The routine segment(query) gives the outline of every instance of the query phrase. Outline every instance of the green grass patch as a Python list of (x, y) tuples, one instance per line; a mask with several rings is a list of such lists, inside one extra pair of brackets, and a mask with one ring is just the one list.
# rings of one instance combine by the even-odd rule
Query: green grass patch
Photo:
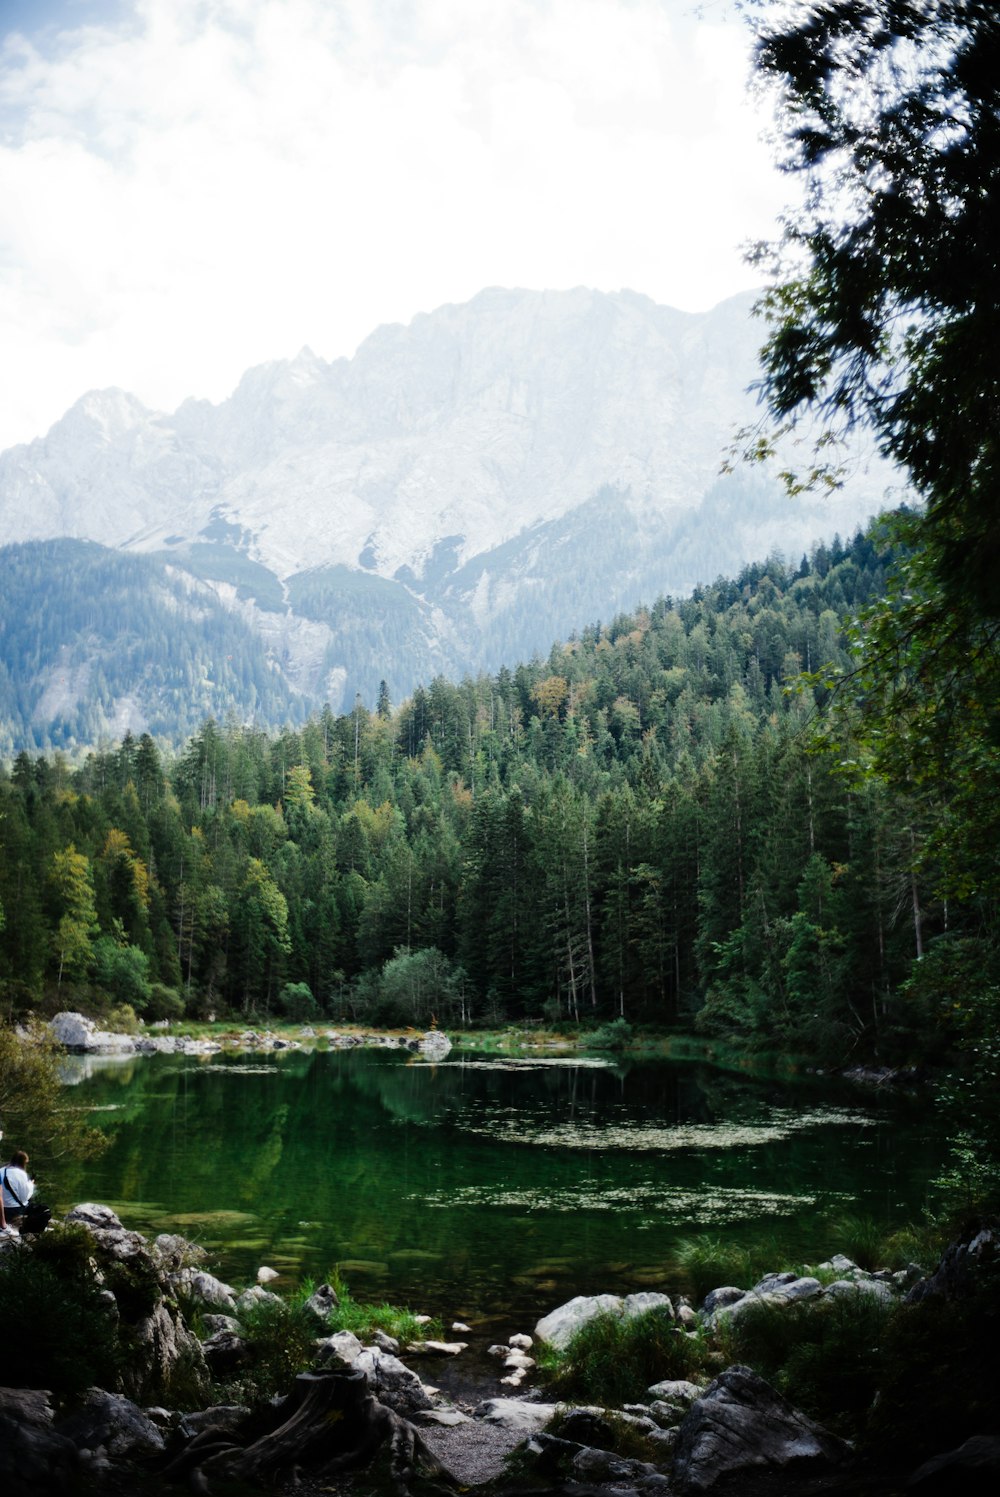
[(542, 1349), (538, 1367), (548, 1394), (611, 1406), (645, 1399), (648, 1386), (664, 1379), (687, 1378), (705, 1366), (705, 1349), (700, 1337), (691, 1337), (676, 1327), (670, 1314), (665, 1309), (653, 1309), (643, 1314), (627, 1318), (611, 1313), (600, 1314), (582, 1326), (563, 1353)]

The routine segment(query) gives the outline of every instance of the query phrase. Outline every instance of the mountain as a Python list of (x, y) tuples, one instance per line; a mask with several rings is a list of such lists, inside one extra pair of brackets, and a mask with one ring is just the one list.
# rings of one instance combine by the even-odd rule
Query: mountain
[[(701, 315), (682, 313), (630, 292), (492, 290), (468, 302), (375, 331), (351, 358), (327, 363), (310, 352), (250, 370), (221, 405), (190, 399), (171, 415), (154, 412), (120, 390), (89, 392), (42, 438), (0, 454), (0, 544), (81, 540), (144, 561), (177, 619), (220, 607), (261, 653), (286, 715), (294, 717), (327, 699), (335, 710), (359, 693), (371, 703), (383, 677), (395, 699), (440, 671), (455, 675), (546, 652), (555, 637), (666, 592), (679, 593), (777, 549), (794, 559), (819, 538), (851, 530), (879, 507), (890, 476), (876, 460), (852, 452), (850, 478), (832, 498), (788, 501), (774, 476), (757, 470), (718, 476), (735, 429), (754, 417), (751, 383), (762, 329), (750, 316), (752, 296), (736, 297)], [(34, 705), (1, 703), (13, 742), (47, 742), (46, 681), (73, 659), (114, 658), (113, 641), (79, 630), (37, 661)], [(164, 721), (162, 696), (154, 700), (140, 677), (121, 677), (95, 721), (138, 729)], [(69, 618), (78, 552), (47, 551), (46, 606)], [(241, 696), (235, 685), (217, 704), (245, 716), (261, 711), (262, 692)]]

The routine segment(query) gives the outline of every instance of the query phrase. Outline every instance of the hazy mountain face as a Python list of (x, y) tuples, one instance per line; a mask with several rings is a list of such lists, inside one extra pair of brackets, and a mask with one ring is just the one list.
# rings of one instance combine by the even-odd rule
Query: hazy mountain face
[(262, 643), (293, 698), (339, 706), (356, 691), (370, 702), (382, 676), (396, 699), (436, 673), (492, 668), (548, 648), (556, 636), (664, 592), (680, 592), (778, 548), (794, 558), (815, 539), (849, 529), (880, 507), (887, 474), (854, 457), (848, 486), (831, 501), (790, 503), (768, 477), (752, 472), (719, 481), (720, 462), (736, 427), (752, 418), (756, 351), (763, 329), (749, 317), (752, 298), (742, 296), (695, 317), (632, 294), (580, 290), (568, 292), (485, 291), (470, 302), (376, 331), (351, 359), (327, 363), (305, 350), (294, 360), (251, 369), (221, 406), (189, 400), (171, 416), (152, 412), (121, 391), (91, 392), (42, 439), (0, 454), (0, 543), (72, 537), (142, 554), (200, 580)]

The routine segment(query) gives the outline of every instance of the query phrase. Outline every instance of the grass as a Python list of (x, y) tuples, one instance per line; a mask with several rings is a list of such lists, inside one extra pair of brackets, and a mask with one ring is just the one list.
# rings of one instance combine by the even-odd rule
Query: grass
[(561, 1398), (581, 1398), (610, 1406), (645, 1400), (647, 1387), (660, 1380), (687, 1378), (705, 1366), (705, 1348), (700, 1338), (692, 1338), (676, 1327), (668, 1311), (656, 1309), (628, 1318), (610, 1313), (598, 1315), (581, 1327), (563, 1353), (543, 1348), (539, 1360), (539, 1372), (548, 1393)]
[[(425, 1339), (439, 1339), (443, 1334), (443, 1327), (437, 1319), (422, 1324), (413, 1311), (384, 1302), (380, 1303), (357, 1302), (353, 1299), (338, 1270), (334, 1270), (328, 1281), (337, 1293), (339, 1304), (329, 1315), (330, 1334), (339, 1331), (350, 1331), (362, 1341), (370, 1340), (377, 1330), (405, 1344)], [(306, 1284), (300, 1292), (302, 1299), (307, 1299), (312, 1292), (312, 1284)]]

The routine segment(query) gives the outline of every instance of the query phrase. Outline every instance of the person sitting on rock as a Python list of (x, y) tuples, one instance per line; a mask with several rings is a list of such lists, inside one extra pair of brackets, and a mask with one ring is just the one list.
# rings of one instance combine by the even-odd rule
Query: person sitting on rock
[(0, 1231), (10, 1225), (19, 1225), (34, 1189), (34, 1183), (25, 1171), (30, 1157), (22, 1150), (15, 1150), (11, 1156), (10, 1163), (0, 1170)]

